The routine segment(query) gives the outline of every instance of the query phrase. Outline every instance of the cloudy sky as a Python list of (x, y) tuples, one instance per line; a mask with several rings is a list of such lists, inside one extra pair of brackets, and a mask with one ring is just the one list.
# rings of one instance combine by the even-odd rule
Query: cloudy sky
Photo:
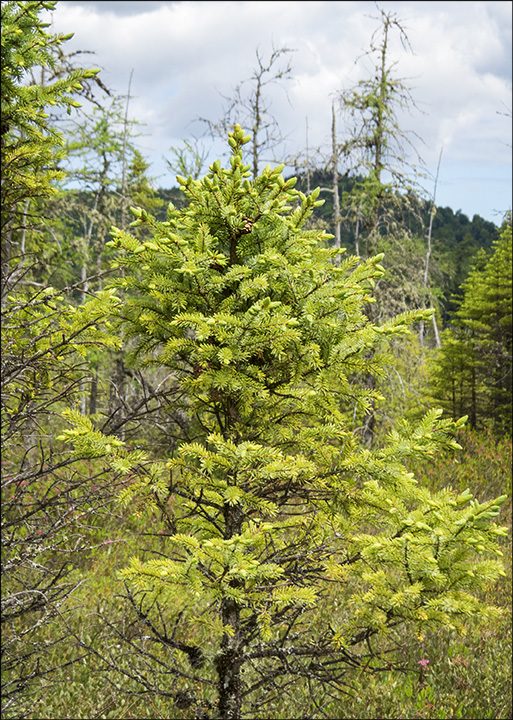
[[(130, 115), (146, 125), (138, 142), (162, 188), (177, 184), (162, 158), (171, 156), (170, 147), (204, 134), (207, 127), (197, 119), (220, 120), (234, 87), (251, 77), (257, 66), (256, 51), (265, 62), (273, 49), (289, 48), (292, 78), (267, 89), (272, 112), (287, 139), (281, 155), (304, 152), (308, 125), (308, 145), (329, 152), (332, 101), (335, 95), (373, 72), (370, 58), (357, 59), (368, 49), (373, 32), (379, 27), (380, 9), (394, 13), (405, 29), (413, 53), (404, 49), (397, 34), (391, 38), (390, 59), (396, 63), (396, 73), (410, 88), (418, 110), (400, 116), (401, 127), (420, 136), (414, 143), (433, 178), (443, 149), (436, 199), (438, 205), (451, 207), (472, 217), (475, 213), (500, 225), (504, 212), (511, 208), (512, 2), (380, 2), (379, 9), (374, 2), (300, 1), (205, 1), (87, 2), (80, 0), (60, 0), (52, 14), (54, 31), (76, 33), (65, 49), (95, 51), (95, 56), (84, 56), (87, 65), (102, 68), (102, 81), (119, 95), (126, 94), (132, 71)], [(200, 142), (216, 159), (223, 151), (207, 137)]]

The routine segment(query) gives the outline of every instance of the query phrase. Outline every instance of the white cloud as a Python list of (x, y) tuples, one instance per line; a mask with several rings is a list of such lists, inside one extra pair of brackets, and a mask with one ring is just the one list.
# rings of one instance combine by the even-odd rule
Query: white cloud
[[(294, 81), (269, 91), (283, 134), (289, 136), (287, 148), (304, 149), (306, 117), (308, 121), (310, 146), (329, 143), (331, 98), (334, 92), (354, 83), (373, 66), (369, 57), (355, 65), (356, 58), (369, 47), (370, 38), (378, 26), (379, 11), (374, 2), (286, 2), (282, 0), (186, 2), (97, 3), (61, 0), (53, 14), (56, 30), (76, 33), (68, 49), (96, 50), (98, 64), (104, 68), (103, 80), (121, 94), (126, 93), (130, 71), (134, 69), (130, 110), (135, 118), (148, 124), (149, 137), (141, 140), (157, 165), (170, 146), (202, 128), (192, 121), (201, 116), (216, 121), (224, 109), (221, 94), (229, 95), (237, 84), (250, 77), (256, 66), (256, 48), (267, 58), (272, 48), (288, 47), (297, 51), (290, 55)], [(418, 148), (433, 172), (442, 146), (446, 167), (483, 167), (480, 207), (465, 207), (463, 181), (460, 207), (470, 214), (477, 212), (491, 219), (492, 204), (498, 206), (490, 185), (491, 168), (501, 168), (501, 178), (511, 162), (511, 129), (509, 120), (499, 113), (511, 108), (511, 2), (382, 2), (379, 7), (396, 13), (405, 26), (415, 55), (405, 52), (396, 34), (391, 34), (390, 57), (397, 60), (397, 75), (406, 78), (421, 112), (403, 115), (401, 122), (423, 138), (425, 145)], [(502, 203), (505, 211), (511, 204), (509, 189), (503, 187)]]

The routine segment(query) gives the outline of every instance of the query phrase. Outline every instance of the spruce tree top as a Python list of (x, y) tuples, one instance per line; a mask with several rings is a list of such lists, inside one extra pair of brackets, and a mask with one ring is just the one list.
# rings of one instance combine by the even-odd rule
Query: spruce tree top
[[(378, 255), (363, 262), (351, 256), (337, 267), (333, 261), (339, 250), (328, 249), (325, 232), (305, 229), (306, 222), (318, 202), (318, 189), (308, 196), (294, 189), (295, 179), (283, 180), (283, 166), (265, 168), (259, 177), (250, 182), (250, 166), (244, 164), (242, 147), (249, 139), (237, 124), (228, 137), (232, 152), (228, 169), (216, 160), (202, 181), (177, 177), (190, 204), (180, 212), (169, 206), (167, 222), (159, 223), (142, 209), (131, 209), (137, 219), (132, 226), (151, 225), (153, 238), (145, 243), (115, 228), (113, 244), (126, 250), (119, 261), (126, 274), (115, 283), (126, 290), (130, 299), (121, 308), (127, 334), (136, 338), (137, 351), (146, 361), (170, 368), (188, 393), (211, 417), (204, 427), (236, 440), (260, 435), (264, 426), (275, 425), (277, 408), (286, 405), (288, 414), (308, 420), (311, 415), (331, 424), (341, 419), (340, 407), (352, 413), (355, 403), (363, 410), (374, 395), (370, 390), (350, 388), (350, 379), (358, 374), (379, 369), (380, 355), (370, 358), (369, 349), (377, 346), (384, 335), (404, 331), (415, 315), (407, 314), (382, 327), (373, 327), (364, 313), (365, 303), (372, 302), (373, 281), (384, 272)], [(335, 379), (338, 387), (335, 396), (324, 391)], [(219, 413), (220, 394), (231, 409)]]

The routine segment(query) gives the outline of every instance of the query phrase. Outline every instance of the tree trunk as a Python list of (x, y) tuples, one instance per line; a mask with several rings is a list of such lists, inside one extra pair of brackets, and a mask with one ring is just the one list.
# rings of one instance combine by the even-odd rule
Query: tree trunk
[(122, 351), (118, 351), (115, 359), (113, 371), (111, 375), (110, 382), (109, 413), (109, 424), (112, 432), (118, 436), (122, 442), (125, 438), (125, 429), (124, 425), (125, 415), (125, 385), (126, 375), (123, 355)]
[(98, 385), (98, 381), (99, 375), (97, 368), (91, 380), (90, 388), (89, 407), (89, 414), (92, 415), (96, 414), (97, 408)]
[[(336, 120), (335, 107), (333, 102), (332, 107), (332, 161), (333, 183), (333, 219), (335, 231), (335, 245), (339, 250), (341, 246), (340, 219), (339, 184), (338, 167), (338, 157), (336, 137)], [(335, 263), (340, 266), (340, 256), (338, 256)]]
[[(241, 661), (240, 653), (241, 645), (240, 607), (232, 598), (224, 598), (221, 604), (221, 617), (223, 625), (226, 630), (223, 636), (219, 653), (215, 663), (218, 676), (218, 697), (219, 701), (218, 716), (221, 720), (237, 720), (241, 717), (242, 701)], [(225, 530), (224, 535), (225, 539), (230, 539), (241, 532), (243, 513), (238, 505), (233, 506), (226, 504), (224, 508)], [(239, 584), (237, 580), (232, 580), (230, 585), (236, 588)]]
[(471, 391), (471, 400), (470, 423), (470, 429), (476, 429), (477, 425), (477, 396), (476, 385), (477, 381), (476, 374), (475, 361), (474, 357), (472, 366)]
[[(435, 204), (436, 198), (436, 192), (443, 149), (442, 147), (439, 158), (435, 180), (434, 189), (431, 206), (430, 217), (427, 239), (427, 244), (425, 266), (423, 280), (424, 287), (427, 291), (428, 286), (429, 270), (429, 266), (431, 251), (431, 244), (433, 220), (436, 213), (436, 208)], [(433, 312), (433, 326), (435, 337), (436, 347), (440, 349), (441, 345), (435, 316)], [(419, 338), (421, 348), (423, 348), (424, 330), (424, 321), (420, 321)]]
[[(362, 435), (365, 445), (369, 448), (372, 446), (374, 437), (376, 423), (375, 406), (375, 402), (372, 398), (370, 406), (364, 417), (363, 424), (363, 431)], [(374, 376), (368, 376), (366, 384), (366, 387), (372, 390), (375, 389), (376, 382)]]
[(306, 117), (306, 185), (307, 195), (310, 195), (311, 191), (311, 169), (309, 156), (308, 131), (308, 120)]
[(218, 696), (219, 702), (218, 717), (223, 720), (237, 720), (241, 717), (242, 697), (242, 686), (240, 674), (241, 666), (241, 661), (239, 653), (240, 610), (236, 602), (230, 599), (222, 601), (221, 612), (224, 627), (231, 626), (232, 630), (225, 633), (221, 642), (221, 648), (216, 663), (218, 678)]
[(134, 70), (132, 69), (129, 79), (127, 97), (125, 107), (125, 111), (123, 131), (122, 162), (121, 207), (121, 229), (126, 231), (127, 197), (127, 184), (126, 179), (127, 157), (127, 152), (128, 120), (128, 113), (129, 103), (131, 96), (130, 94), (131, 86)]

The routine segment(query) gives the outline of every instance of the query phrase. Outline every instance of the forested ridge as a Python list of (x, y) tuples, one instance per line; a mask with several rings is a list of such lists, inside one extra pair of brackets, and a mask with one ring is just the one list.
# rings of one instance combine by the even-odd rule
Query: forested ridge
[(159, 188), (137, 143), (140, 126), (130, 113), (130, 97), (106, 88), (100, 70), (80, 67), (81, 55), (66, 55), (67, 36), (54, 35), (46, 22), (54, 1), (2, 1), (1, 137), (2, 313), (2, 718), (506, 718), (511, 716), (511, 445), (512, 258), (511, 209), (498, 225), (436, 204), (436, 188), (406, 163), (397, 109), (414, 101), (387, 56), (388, 39), (396, 32), (409, 48), (400, 18), (383, 11), (367, 52), (376, 64), (366, 81), (340, 92), (331, 109), (332, 146), (270, 161), (280, 129), (266, 102), (267, 82), (282, 82), (293, 73), (287, 48), (275, 49), (268, 59), (257, 51), (253, 82), (236, 88), (223, 118), (204, 120), (210, 135), (224, 138), (226, 153), (208, 166), (196, 139), (166, 150), (177, 187)]

